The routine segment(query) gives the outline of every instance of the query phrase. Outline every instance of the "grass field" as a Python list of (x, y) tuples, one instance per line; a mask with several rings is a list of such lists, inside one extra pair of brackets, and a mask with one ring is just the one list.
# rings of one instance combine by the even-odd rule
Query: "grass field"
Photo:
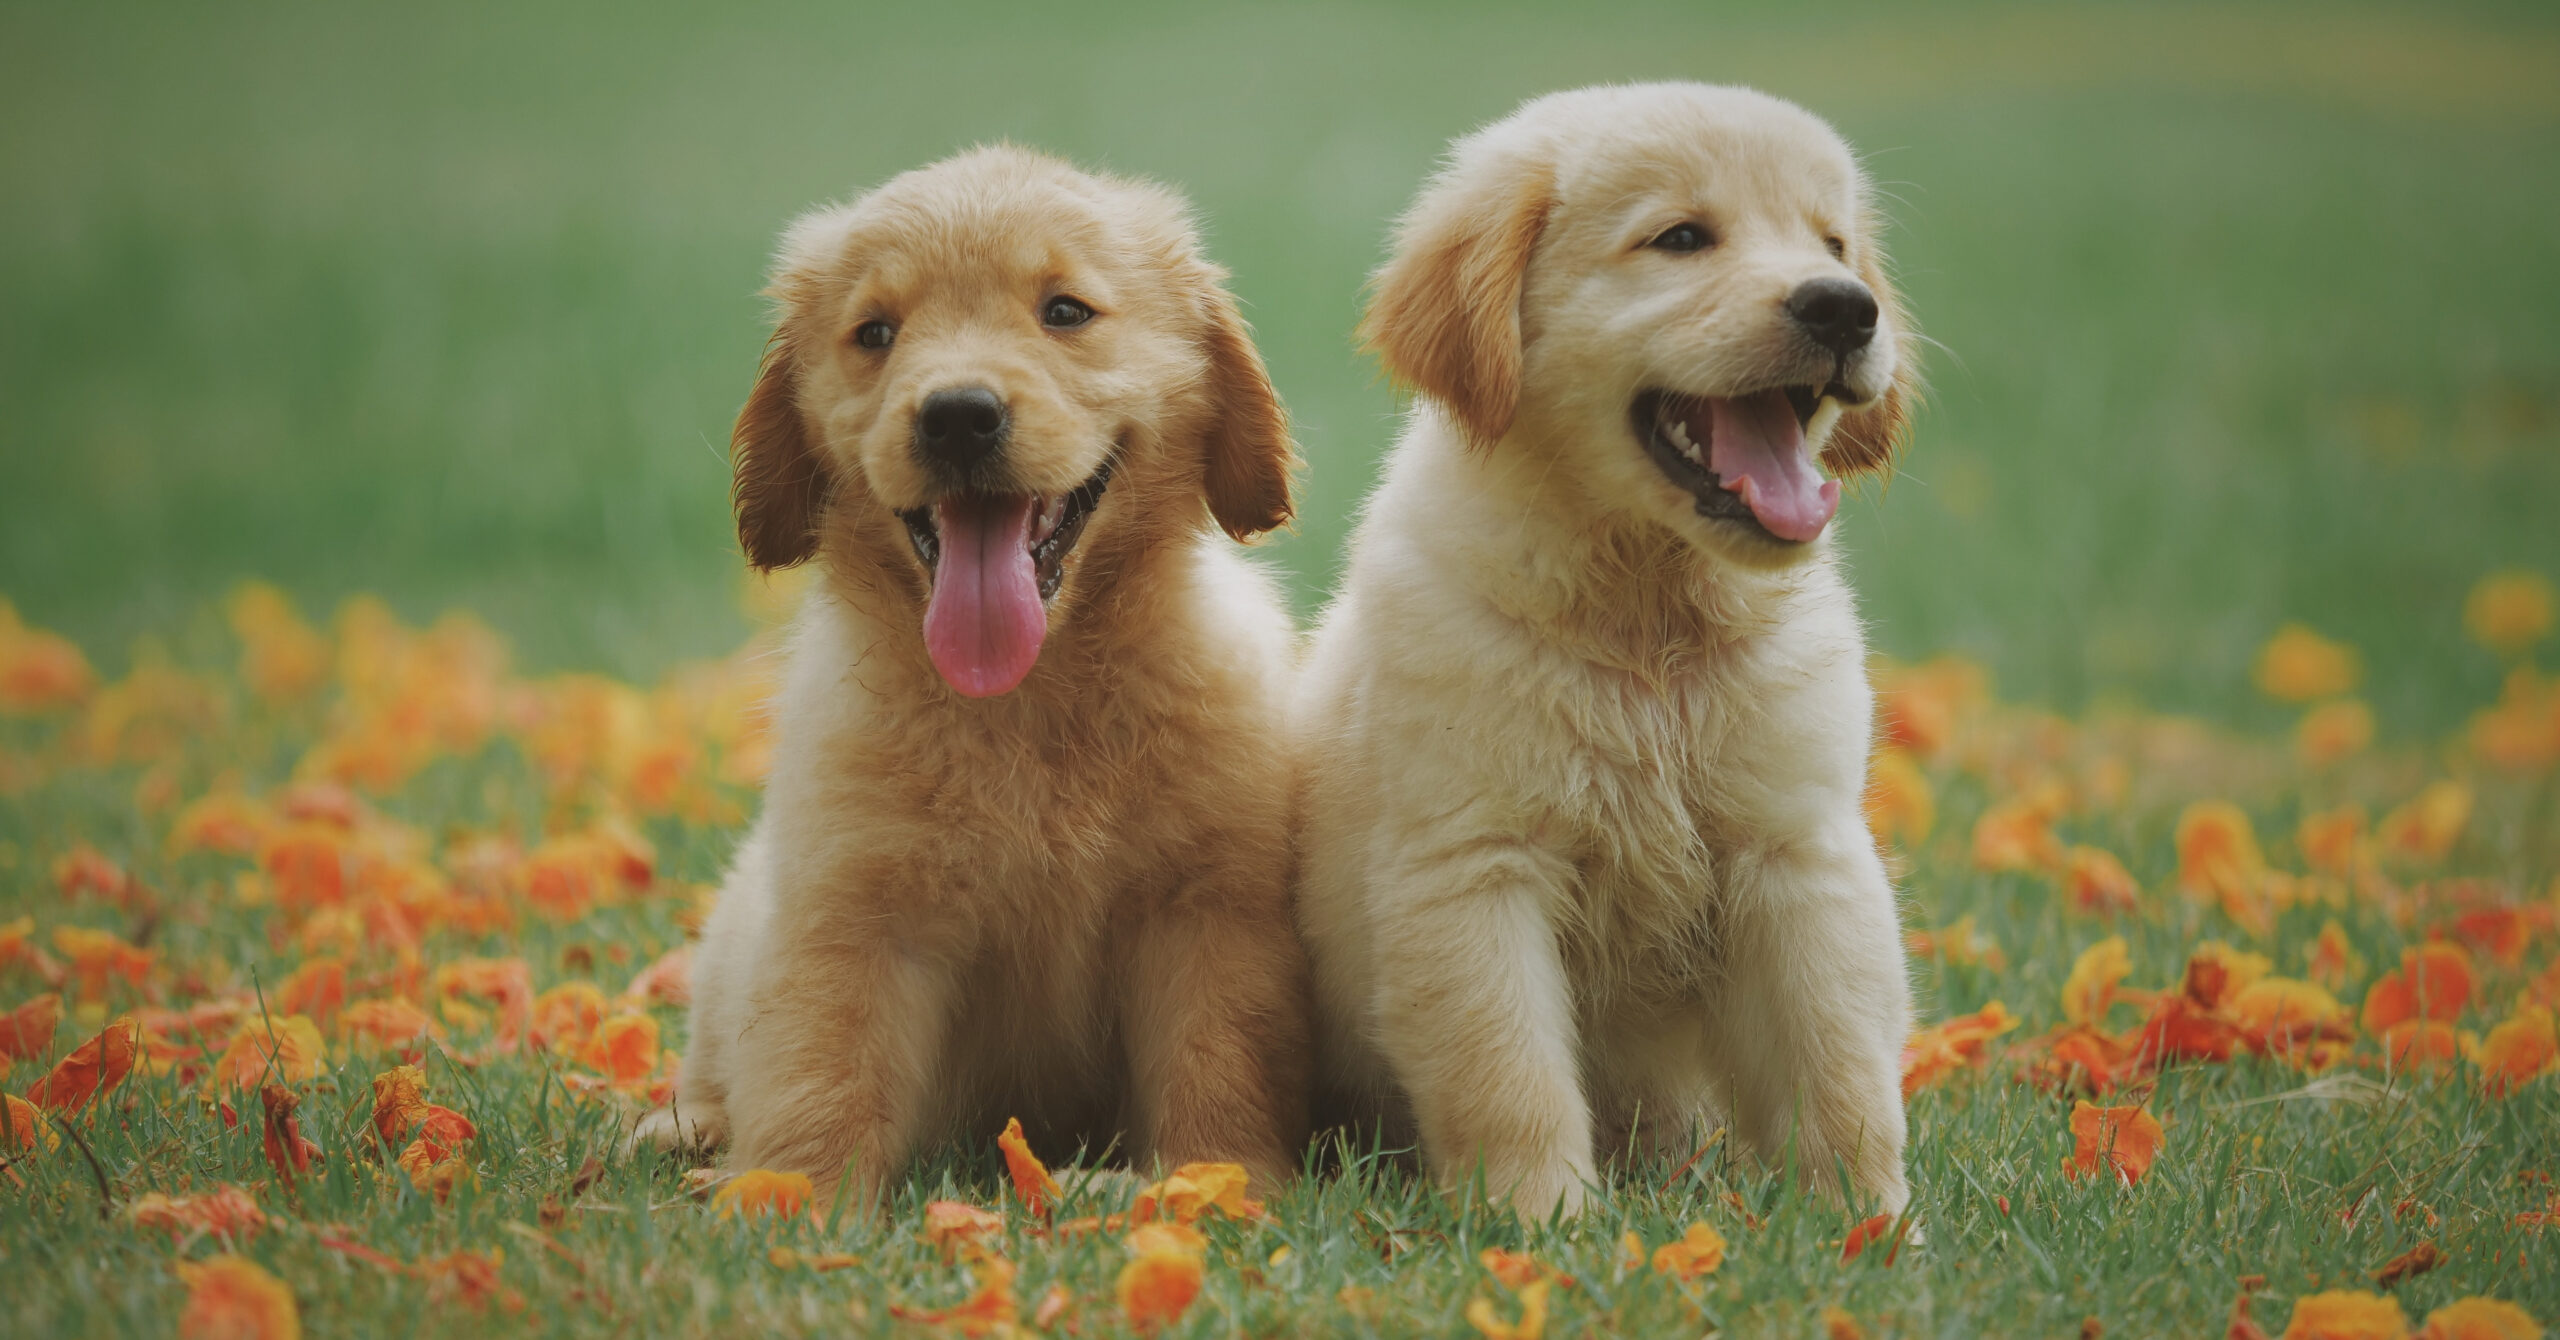
[[(143, 1198), (242, 1185), (274, 1222), (238, 1248), (285, 1283), (313, 1334), (884, 1332), (966, 1295), (968, 1272), (916, 1238), (924, 1201), (1003, 1202), (993, 1136), (921, 1166), (889, 1214), (726, 1220), (688, 1195), (682, 1166), (620, 1156), (613, 1137), (684, 1045), (681, 1009), (627, 984), (674, 947), (755, 798), (748, 662), (726, 658), (758, 629), (727, 528), (723, 444), (762, 335), (759, 270), (790, 214), (971, 141), (1007, 136), (1184, 185), (1248, 305), (1309, 457), (1299, 533), (1271, 547), (1312, 611), (1397, 408), (1347, 337), (1385, 226), (1446, 139), (1538, 90), (1607, 78), (1748, 80), (1831, 115), (1889, 193), (1894, 255), (1931, 350), (1931, 396), (1900, 479), (1845, 508), (1843, 531), (1877, 645), (1903, 662), (1957, 653), (1993, 687), (1942, 667), (1893, 680), (1909, 769), (1885, 814), (1920, 932), (1974, 920), (1914, 966), (1931, 1022), (2003, 1004), (2023, 1022), (1914, 1094), (1915, 1236), (1841, 1262), (1850, 1218), (1715, 1150), (1689, 1168), (1628, 1169), (1583, 1224), (1526, 1229), (1432, 1197), (1391, 1161), (1277, 1192), (1267, 1222), (1207, 1221), (1203, 1292), (1174, 1333), (1470, 1334), (1470, 1301), (1521, 1311), (1476, 1253), (1518, 1246), (1575, 1278), (1548, 1294), (1547, 1334), (1814, 1334), (1833, 1305), (1871, 1335), (2217, 1334), (2251, 1274), (2269, 1334), (2319, 1290), (2375, 1290), (2374, 1270), (2425, 1240), (2446, 1262), (2394, 1286), (2411, 1322), (2458, 1297), (2500, 1297), (2559, 1322), (2560, 1080), (2489, 1093), (2495, 1032), (2558, 1002), (2560, 693), (2531, 672), (2532, 643), (2465, 635), (2465, 596), (2491, 571), (2560, 574), (2560, 27), (2537, 6), (1913, 6), (1293, 7), (231, 7), (15, 6), (0, 28), (0, 598), (86, 651), (92, 685), (49, 643), (0, 620), (1, 811), (0, 1011), (58, 992), (66, 1010), (0, 1079), (23, 1099), (63, 1054), (133, 1011), (154, 1062), (0, 1173), (0, 1334), (167, 1334), (215, 1240), (135, 1227)], [(397, 1011), (365, 1000), (422, 1006), (427, 1093), (478, 1126), (453, 1159), (410, 1176), (364, 1138)], [(1123, 1233), (1041, 1238), (1018, 1213), (1000, 1238), (1026, 1326), (1053, 1282), (1074, 1299), (1052, 1330), (1115, 1334)], [(2065, 1176), (2075, 1046), (2167, 1125), (2162, 1154), (2138, 1184)], [(208, 1067), (301, 1013), (322, 1045), (290, 1085), (321, 1159), (289, 1186), (262, 1149), (258, 1094)], [(2468, 990), (2432, 1026), (2374, 1009), (2405, 948), (2461, 944)], [(2235, 1059), (2156, 1067), (2106, 1051), (2183, 999)], [(2343, 1017), (2256, 1016), (2212, 940), (2329, 993)], [(1656, 1248), (1699, 1221), (1730, 1241), (1722, 1268), (1685, 1282), (1621, 1261), (1624, 1232)], [(2075, 1020), (2074, 964), (2122, 935), (2133, 998)], [(2353, 647), (2357, 673), (2308, 642), (2266, 693), (2251, 669), (2289, 620)], [(2139, 889), (2129, 905), (2085, 912), (2082, 845), (2120, 858)], [(2191, 823), (2189, 806), (2224, 799), (2248, 815), (2265, 867)], [(2346, 697), (2370, 709), (2325, 708), (2331, 754), (2289, 738), (2307, 709)], [(225, 600), (256, 577), (321, 622)], [(862, 1256), (840, 1271), (773, 1264), (773, 1246)], [(208, 795), (257, 802), (181, 842)]]

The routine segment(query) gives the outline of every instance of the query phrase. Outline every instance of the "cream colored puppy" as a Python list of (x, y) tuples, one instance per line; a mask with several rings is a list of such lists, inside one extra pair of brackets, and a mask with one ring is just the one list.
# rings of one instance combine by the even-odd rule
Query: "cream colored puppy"
[(734, 503), (749, 561), (767, 570), (814, 558), (820, 569), (791, 636), (764, 808), (725, 883), (695, 958), (691, 1034), (676, 1102), (638, 1133), (657, 1144), (728, 1142), (731, 1167), (800, 1170), (873, 1197), (913, 1153), (955, 1133), (982, 1140), (1019, 1115), (1041, 1149), (1115, 1146), (1136, 1161), (1237, 1160), (1268, 1181), (1293, 1172), (1303, 1135), (1307, 1037), (1305, 965), (1289, 908), (1284, 713), (1293, 635), (1273, 585), (1231, 543), (1286, 521), (1294, 456), (1283, 413), (1243, 321), (1175, 194), (1148, 183), (1092, 175), (1028, 151), (996, 146), (955, 156), (793, 224), (774, 271), (781, 317), (734, 435)]
[(1334, 1103), (1411, 1112), (1427, 1162), (1449, 1184), (1475, 1175), (1526, 1215), (1577, 1211), (1605, 1153), (1635, 1146), (1684, 1151), (1700, 1123), (1721, 1116), (1751, 1150), (1821, 1175), (1845, 1165), (1856, 1195), (1897, 1210), (1907, 1201), (1898, 1059), (1910, 1012), (1894, 894), (1860, 811), (1872, 716), (1861, 629), (1831, 546), (1840, 475), (1883, 468), (1904, 428), (1911, 336), (1887, 284), (1866, 182), (1830, 127), (1794, 105), (1744, 89), (1655, 83), (1560, 92), (1462, 140), (1403, 220), (1363, 328), (1390, 371), (1420, 394), (1354, 541), (1343, 589), (1315, 637), (1293, 724), (1308, 765), (1300, 912), (1317, 972), (1321, 1081)]

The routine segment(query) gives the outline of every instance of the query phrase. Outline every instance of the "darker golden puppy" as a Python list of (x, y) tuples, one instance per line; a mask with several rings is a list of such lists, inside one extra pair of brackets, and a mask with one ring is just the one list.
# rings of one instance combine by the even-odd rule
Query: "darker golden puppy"
[(984, 1134), (1015, 1113), (1052, 1144), (1115, 1142), (1139, 1160), (1235, 1159), (1266, 1178), (1286, 1175), (1302, 1134), (1307, 988), (1288, 903), (1285, 751), (1278, 745), (1292, 631), (1273, 586), (1231, 544), (1286, 521), (1294, 456), (1281, 408), (1219, 270), (1201, 257), (1182, 202), (1162, 187), (1090, 175), (1029, 151), (989, 147), (902, 176), (850, 204), (805, 216), (785, 236), (772, 287), (782, 315), (734, 440), (737, 521), (750, 561), (768, 570), (815, 558), (821, 569), (792, 635), (765, 808), (726, 882), (696, 957), (692, 1033), (677, 1103), (643, 1128), (656, 1141), (729, 1139), (731, 1165), (852, 1174), (867, 1195), (928, 1140), (951, 1131)]

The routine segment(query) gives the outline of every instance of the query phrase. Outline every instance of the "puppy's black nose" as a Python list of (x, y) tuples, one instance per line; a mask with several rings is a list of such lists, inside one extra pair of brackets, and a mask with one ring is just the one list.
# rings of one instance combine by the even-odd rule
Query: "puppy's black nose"
[(1814, 342), (1844, 356), (1865, 347), (1873, 337), (1880, 309), (1868, 287), (1851, 279), (1833, 277), (1808, 281), (1796, 288), (1785, 301), (1788, 314)]
[(982, 463), (1002, 449), (1008, 436), (1009, 416), (1004, 402), (985, 387), (966, 386), (938, 390), (926, 396), (915, 418), (913, 432), (916, 451), (928, 462), (964, 469)]

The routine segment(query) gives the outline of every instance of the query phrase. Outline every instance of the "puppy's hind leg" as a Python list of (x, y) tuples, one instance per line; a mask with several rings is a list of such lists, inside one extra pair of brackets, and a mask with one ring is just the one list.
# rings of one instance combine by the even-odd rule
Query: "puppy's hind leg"
[(721, 1031), (731, 1015), (724, 1007), (725, 980), (699, 982), (691, 1011), (689, 1037), (674, 1099), (669, 1107), (647, 1112), (635, 1126), (628, 1147), (651, 1147), (662, 1153), (712, 1150), (729, 1138)]
[(663, 1152), (712, 1149), (727, 1139), (728, 1050), (742, 1019), (741, 998), (753, 989), (756, 970), (766, 956), (763, 945), (772, 899), (768, 837), (759, 829), (742, 845), (691, 956), (688, 1030), (676, 1097), (670, 1107), (646, 1114), (634, 1129), (631, 1146), (649, 1145)]
[(725, 1110), (718, 1102), (698, 1102), (687, 1104), (680, 1091), (677, 1099), (670, 1107), (645, 1113), (636, 1124), (627, 1147), (634, 1150), (645, 1147), (664, 1153), (687, 1151), (708, 1151), (716, 1148), (727, 1139), (727, 1120)]

